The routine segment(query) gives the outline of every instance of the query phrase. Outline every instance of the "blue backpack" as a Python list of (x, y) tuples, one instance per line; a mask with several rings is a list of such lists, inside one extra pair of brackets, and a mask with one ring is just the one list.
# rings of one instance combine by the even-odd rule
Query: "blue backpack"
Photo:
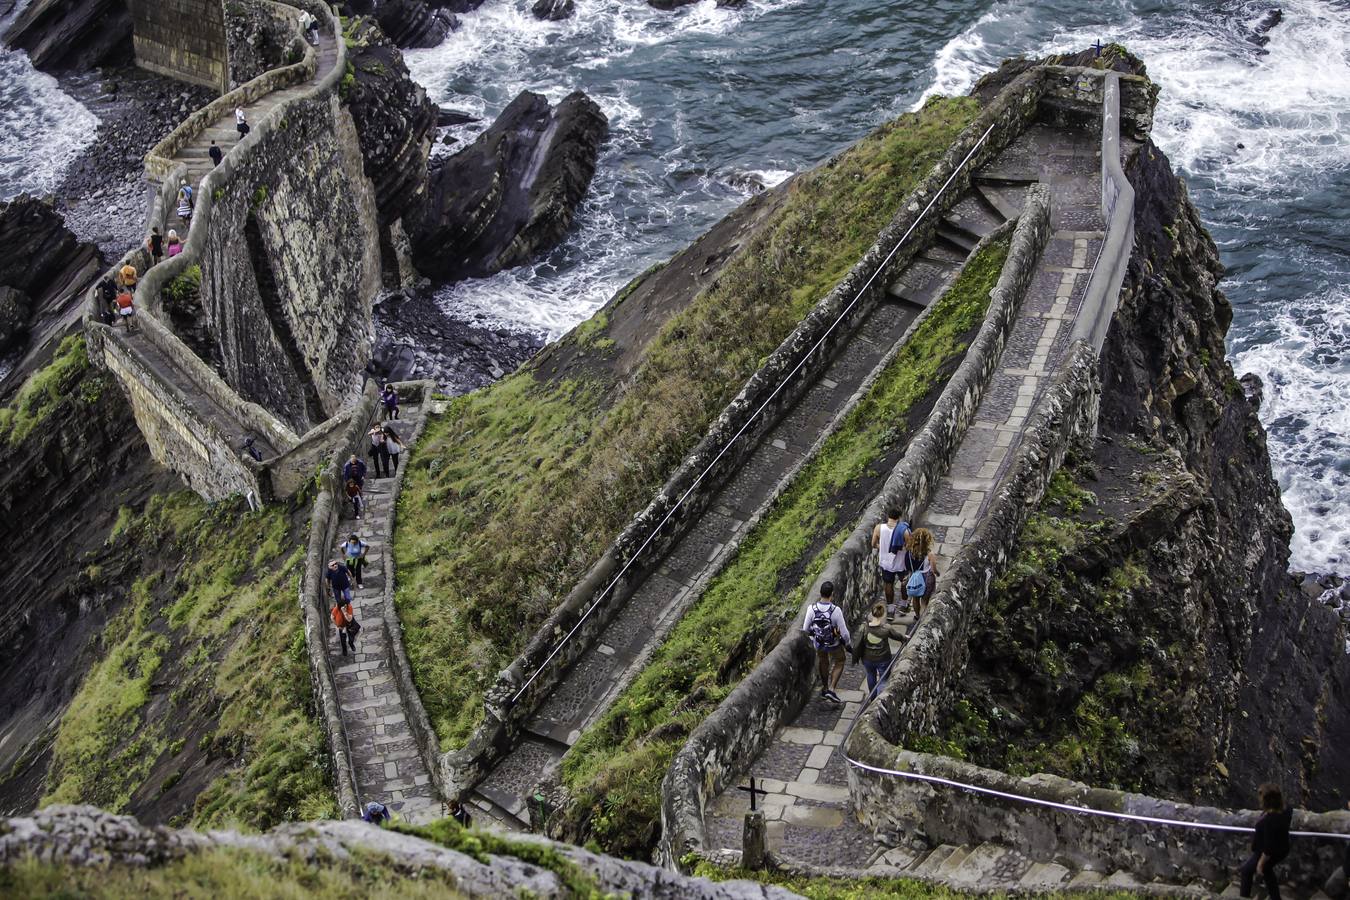
[(906, 594), (911, 597), (923, 597), (927, 590), (927, 581), (922, 571), (915, 571), (909, 578), (906, 587)]

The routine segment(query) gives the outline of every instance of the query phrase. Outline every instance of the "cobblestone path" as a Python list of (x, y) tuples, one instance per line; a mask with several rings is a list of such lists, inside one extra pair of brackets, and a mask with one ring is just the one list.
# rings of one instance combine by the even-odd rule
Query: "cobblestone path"
[[(358, 805), (377, 800), (411, 822), (424, 822), (444, 817), (443, 808), (413, 737), (390, 664), (390, 649), (383, 617), (392, 614), (389, 558), (396, 503), (394, 478), (375, 478), (372, 464), (365, 486), (367, 509), (361, 521), (352, 520), (349, 511), (338, 536), (339, 542), (355, 531), (369, 546), (363, 587), (354, 589), (354, 614), (361, 627), (355, 655), (344, 655), (330, 620), (325, 629), (341, 714), (348, 740), (356, 781)], [(390, 423), (402, 439), (409, 440), (419, 432), (426, 415), (428, 399), (416, 406), (403, 407), (403, 418)], [(401, 465), (406, 465), (415, 447), (411, 445), (403, 452)], [(333, 559), (341, 554), (334, 546)]]
[[(1029, 418), (1065, 353), (1101, 240), (1099, 135), (1034, 125), (1017, 138), (997, 159), (976, 174), (976, 193), (986, 206), (1009, 214), (1025, 186), (1037, 180), (1051, 188), (1051, 235), (994, 375), (951, 466), (928, 505), (910, 524), (931, 529), (936, 540), (940, 571), (945, 570), (973, 530), (1014, 456)], [(848, 797), (842, 738), (860, 709), (864, 682), (863, 668), (850, 666), (843, 677), (842, 708), (813, 695), (791, 725), (781, 729), (769, 749), (750, 766), (750, 774), (766, 780), (771, 793), (765, 798), (771, 850), (791, 862), (864, 868), (873, 854), (873, 835), (859, 823)], [(748, 808), (739, 791), (728, 790), (710, 804), (707, 819), (709, 850), (740, 850), (743, 813)]]
[(726, 560), (725, 549), (745, 533), (746, 523), (771, 500), (785, 472), (800, 463), (863, 382), (901, 338), (920, 311), (940, 295), (979, 240), (1004, 221), (996, 206), (971, 196), (948, 217), (935, 244), (912, 261), (888, 289), (893, 301), (878, 304), (816, 383), (767, 435), (715, 498), (699, 521), (677, 542), (659, 568), (637, 590), (591, 650), (574, 665), (531, 720), (518, 744), (481, 782), (469, 799), (483, 812), (506, 825), (524, 829), (529, 821), (527, 801), (536, 785), (616, 696), (626, 670), (670, 629)]

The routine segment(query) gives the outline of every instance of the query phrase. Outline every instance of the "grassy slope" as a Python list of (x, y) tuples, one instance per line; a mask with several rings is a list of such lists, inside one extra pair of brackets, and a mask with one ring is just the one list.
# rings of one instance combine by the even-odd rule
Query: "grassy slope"
[[(964, 336), (982, 321), (1008, 249), (1007, 241), (991, 245), (973, 260), (866, 395), (747, 538), (732, 561), (685, 616), (638, 677), (564, 758), (564, 778), (575, 803), (569, 815), (578, 821), (565, 831), (570, 838), (594, 837), (606, 851), (626, 855), (642, 854), (656, 837), (662, 777), (688, 733), (712, 711), (757, 660), (737, 658), (737, 652), (767, 620), (778, 621), (797, 610), (810, 583), (854, 523), (839, 520), (839, 496), (873, 470), (879, 461), (910, 439), (901, 426), (910, 408), (938, 383), (945, 368), (965, 352)], [(800, 571), (805, 562), (805, 574), (794, 584), (781, 584), (782, 573)], [(822, 535), (831, 535), (824, 548), (812, 553)]]
[(138, 807), (173, 788), (184, 775), (182, 767), (206, 761), (213, 778), (195, 800), (191, 821), (202, 826), (227, 824), (263, 828), (282, 821), (332, 815), (336, 808), (327, 776), (323, 736), (313, 717), (301, 614), (295, 600), (301, 556), (289, 511), (279, 507), (242, 515), (227, 504), (210, 505), (184, 492), (154, 499), (140, 514), (124, 509), (108, 540), (126, 545), (144, 563), (131, 589), (130, 612), (113, 621), (103, 635), (106, 654), (87, 676), (62, 719), (56, 740), (45, 802), (87, 802), (115, 811)]
[(18, 445), (63, 402), (89, 404), (106, 385), (106, 380), (89, 372), (90, 364), (86, 353), (83, 334), (65, 337), (56, 351), (50, 363), (28, 377), (10, 402), (0, 409), (0, 439), (6, 440), (10, 446)]
[[(672, 318), (648, 347), (634, 377), (619, 386), (578, 378), (558, 384), (527, 369), (488, 389), (456, 400), (450, 413), (431, 422), (401, 496), (395, 550), (400, 578), (396, 600), (419, 690), (439, 736), (447, 748), (461, 744), (481, 717), (483, 691), (610, 541), (644, 505), (750, 374), (864, 252), (907, 195), (977, 111), (973, 99), (939, 99), (880, 128), (830, 163), (795, 180), (782, 210), (729, 261), (719, 281)], [(588, 332), (589, 346), (603, 353), (605, 336)]]

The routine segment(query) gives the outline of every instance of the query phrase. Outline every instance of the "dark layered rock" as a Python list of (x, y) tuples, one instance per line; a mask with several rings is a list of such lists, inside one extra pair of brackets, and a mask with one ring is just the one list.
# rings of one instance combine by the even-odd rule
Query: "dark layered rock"
[(132, 62), (132, 19), (127, 5), (121, 0), (33, 0), (4, 34), (6, 46), (27, 51), (35, 66), (45, 72), (83, 71), (97, 66)]
[(532, 7), (532, 12), (537, 18), (550, 21), (560, 21), (573, 15), (575, 8), (574, 0), (536, 0)]
[(297, 33), (293, 23), (277, 14), (271, 6), (258, 0), (232, 0), (225, 5), (226, 29), (229, 47), (230, 80), (233, 86), (241, 85), (271, 69), (300, 61), (305, 51), (305, 43)]
[(353, 47), (349, 56), (355, 81), (344, 97), (359, 134), (365, 175), (373, 182), (381, 227), (400, 217), (424, 190), (427, 176), (427, 159), (438, 110), (427, 98), (424, 89), (411, 78), (400, 52), (378, 24), (369, 19), (362, 19), (350, 27), (349, 34)]
[(26, 335), (34, 314), (84, 279), (98, 263), (97, 250), (92, 245), (80, 243), (66, 226), (50, 200), (42, 200), (22, 195), (7, 203), (0, 204), (0, 353), (20, 343)]
[(370, 0), (355, 0), (344, 5), (350, 15), (371, 16), (377, 21), (381, 29), (393, 43), (402, 48), (427, 48), (439, 45), (449, 33), (458, 27), (459, 21), (452, 11), (422, 0), (387, 0), (381, 3)]
[(556, 245), (565, 233), (594, 173), (600, 145), (607, 133), (607, 120), (596, 104), (581, 92), (572, 93), (552, 111), (545, 97), (524, 91), (472, 145), (432, 167), (426, 203), (410, 231), (415, 265), (426, 275), (445, 281), (485, 276), (526, 262)]

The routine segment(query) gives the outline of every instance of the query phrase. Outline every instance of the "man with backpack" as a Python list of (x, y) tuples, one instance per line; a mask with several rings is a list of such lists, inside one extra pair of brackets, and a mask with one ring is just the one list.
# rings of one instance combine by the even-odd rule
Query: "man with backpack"
[(851, 638), (841, 609), (832, 601), (833, 583), (826, 581), (820, 587), (820, 599), (807, 608), (802, 630), (810, 637), (816, 651), (818, 668), (822, 684), (822, 698), (835, 703), (842, 702), (835, 691), (844, 669), (847, 650), (851, 650)]
[(363, 486), (367, 470), (366, 464), (356, 454), (352, 454), (348, 462), (343, 465), (342, 475), (344, 482), (351, 481), (355, 481), (358, 486)]
[(386, 822), (390, 822), (392, 817), (388, 808), (383, 804), (375, 801), (371, 801), (366, 804), (361, 818), (368, 823), (381, 826)]
[(354, 578), (358, 589), (363, 587), (363, 572), (369, 547), (367, 543), (360, 539), (357, 533), (353, 532), (349, 537), (340, 547), (344, 555), (349, 572)]
[(909, 531), (908, 523), (900, 521), (900, 510), (893, 507), (887, 510), (887, 520), (874, 526), (872, 538), (872, 547), (877, 550), (879, 567), (887, 606), (893, 608), (895, 601), (895, 591), (894, 584), (902, 562), (901, 554), (904, 548), (905, 537)]

